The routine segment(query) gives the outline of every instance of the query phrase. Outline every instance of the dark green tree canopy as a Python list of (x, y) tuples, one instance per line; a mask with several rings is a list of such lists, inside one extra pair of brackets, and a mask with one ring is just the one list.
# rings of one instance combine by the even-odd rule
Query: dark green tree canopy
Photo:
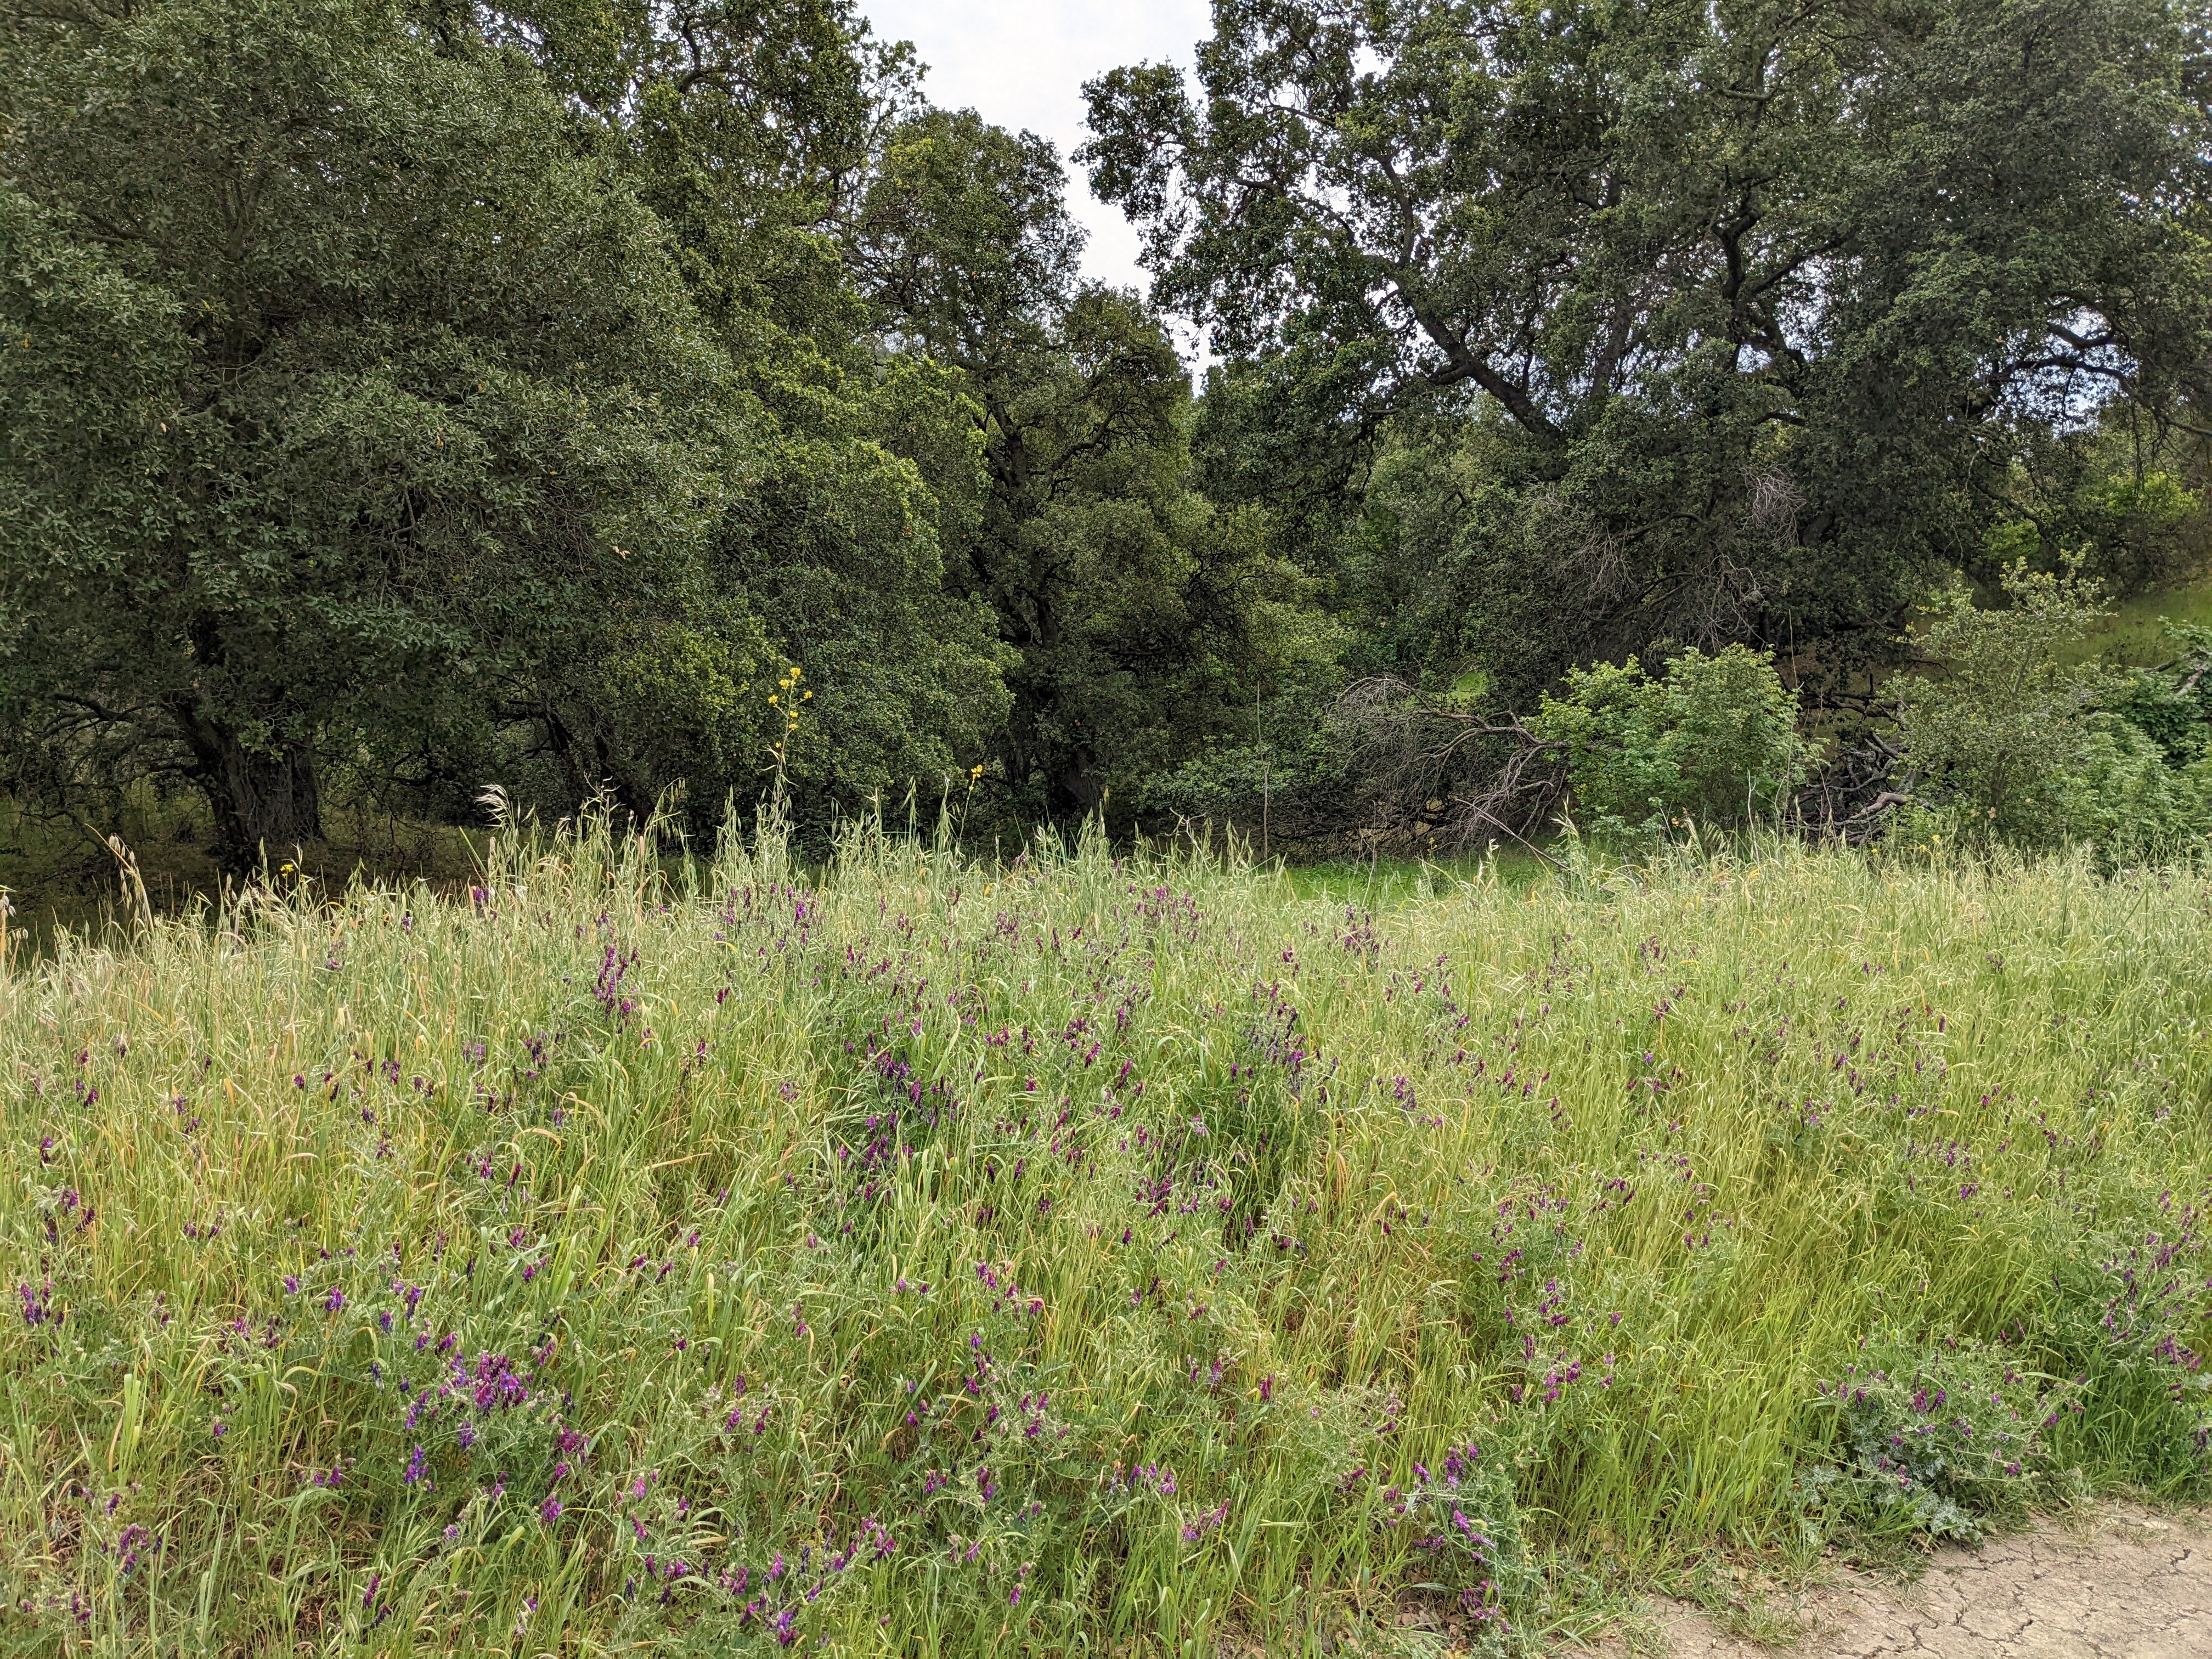
[(318, 834), (317, 756), (334, 721), (373, 725), (383, 765), (433, 732), (457, 737), (463, 699), (554, 701), (577, 665), (686, 622), (703, 521), (719, 490), (712, 428), (740, 419), (645, 212), (565, 140), (562, 116), (522, 59), (491, 51), (442, 53), (374, 7), (185, 3), (31, 34), (11, 99), (6, 219), (7, 454), (0, 521), (12, 600), (26, 628), (8, 670), (9, 689), (100, 743), (156, 750), (208, 791), (231, 856)]
[[(2201, 50), (2185, 9), (2160, 0), (1748, 0), (1747, 3), (1218, 0), (1192, 94), (1171, 69), (1121, 69), (1091, 84), (1093, 181), (1145, 227), (1160, 301), (1201, 315), (1246, 377), (1286, 386), (1244, 395), (1325, 454), (1349, 428), (1367, 445), (1432, 451), (1424, 494), (1455, 471), (1454, 524), (1414, 561), (1463, 614), (1501, 592), (1512, 624), (1434, 628), (1408, 647), (1437, 659), (1516, 656), (1540, 678), (1562, 659), (1670, 636), (1700, 642), (1887, 628), (1901, 604), (1972, 547), (2017, 428), (2065, 422), (2114, 397), (2165, 403), (2203, 366), (2209, 321), (2201, 208), (2205, 131)], [(1237, 441), (1247, 463), (1267, 450), (1245, 425)]]
[[(655, 179), (492, 27), (441, 27), (364, 0), (174, 0), (116, 15), (15, 21), (1, 219), (0, 570), (9, 623), (0, 677), (11, 785), (64, 793), (93, 777), (179, 776), (207, 794), (230, 862), (317, 836), (325, 775), (412, 790), (416, 805), (448, 814), (499, 777), (562, 807), (605, 786), (637, 811), (684, 779), (711, 822), (726, 791), (757, 792), (776, 718), (765, 704), (776, 665), (805, 651), (857, 663), (815, 706), (796, 764), (825, 810), (921, 771), (943, 772), (992, 725), (1004, 696), (981, 613), (943, 589), (934, 498), (893, 442), (903, 431), (961, 422), (957, 398), (751, 312), (744, 246), (702, 258), (653, 203)], [(812, 189), (759, 166), (769, 194)]]
[(1260, 514), (1219, 512), (1190, 487), (1189, 378), (1161, 320), (1132, 295), (1078, 281), (1081, 234), (1066, 210), (1060, 161), (1047, 141), (989, 125), (972, 112), (926, 110), (892, 129), (854, 224), (851, 258), (886, 340), (957, 369), (974, 402), (987, 486), (973, 523), (947, 542), (950, 581), (994, 609), (1014, 702), (997, 750), (997, 779), (1012, 811), (1029, 817), (1085, 812), (1117, 788), (1127, 804), (1204, 736), (1245, 716), (1250, 696), (1275, 680), (1299, 648), (1286, 616), (1301, 590)]
[(850, 258), (862, 291), (872, 298), (886, 335), (911, 342), (972, 376), (992, 377), (1011, 371), (1020, 354), (1039, 347), (1076, 289), (1084, 237), (1066, 209), (1065, 174), (1052, 144), (1031, 133), (1012, 133), (987, 123), (974, 112), (925, 108), (890, 127), (850, 229)]
[(696, 305), (717, 326), (747, 333), (766, 325), (832, 341), (849, 338), (862, 316), (839, 265), (836, 228), (851, 209), (882, 124), (914, 101), (911, 52), (876, 46), (848, 0), (541, 0), (540, 4), (455, 8), (454, 35), (509, 44), (539, 64), (553, 89), (584, 117), (663, 222)]
[[(810, 836), (878, 799), (955, 788), (988, 831), (1112, 808), (1116, 830), (1281, 805), (1319, 833), (1370, 812), (1348, 721), (1386, 704), (1471, 722), (1532, 708), (1578, 664), (1765, 645), (1811, 702), (1884, 659), (1911, 606), (1952, 580), (2081, 556), (2105, 579), (2148, 585), (2203, 562), (2212, 261), (2205, 231), (2207, 29), (2185, 0), (1219, 0), (1193, 85), (1156, 66), (1116, 70), (1092, 86), (1091, 179), (1145, 229), (1151, 297), (1084, 282), (1083, 242), (1053, 144), (926, 101), (912, 49), (875, 40), (854, 0), (165, 0), (0, 8), (0, 792), (88, 824), (153, 789), (203, 796), (229, 868), (317, 839), (331, 802), (457, 822), (489, 782), (550, 815), (601, 794), (641, 815), (682, 787), (694, 830), (777, 793)], [(1195, 397), (1170, 325), (1205, 325), (1221, 358)], [(805, 670), (798, 725), (776, 692)]]

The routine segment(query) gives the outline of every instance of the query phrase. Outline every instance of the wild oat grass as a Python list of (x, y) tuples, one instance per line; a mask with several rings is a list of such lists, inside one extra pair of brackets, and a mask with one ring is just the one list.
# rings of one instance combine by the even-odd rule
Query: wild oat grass
[(1890, 867), (1787, 846), (1608, 876), (1584, 867), (1520, 890), (1476, 878), (1370, 915), (1241, 866), (1042, 846), (1007, 868), (866, 835), (808, 882), (773, 842), (683, 868), (593, 830), (548, 843), (502, 841), (466, 902), (393, 886), (278, 899), (11, 963), (0, 978), (0, 1245), (8, 1431), (0, 1455), (0, 1639), (11, 1651), (582, 1651), (803, 1645), (813, 1652), (1203, 1654), (1225, 1640), (1289, 1652), (1350, 1637), (1516, 1646), (1579, 1616), (1602, 1589), (1718, 1541), (1803, 1552), (1848, 1528), (1950, 1531), (2086, 1483), (2177, 1489), (2201, 1480), (2212, 886), (2196, 874)]

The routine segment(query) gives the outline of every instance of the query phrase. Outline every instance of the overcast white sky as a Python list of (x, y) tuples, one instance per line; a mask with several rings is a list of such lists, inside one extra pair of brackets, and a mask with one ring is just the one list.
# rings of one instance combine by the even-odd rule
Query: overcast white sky
[[(929, 70), (923, 88), (933, 103), (948, 107), (972, 107), (994, 124), (1016, 130), (1026, 128), (1054, 140), (1064, 160), (1085, 138), (1081, 83), (1109, 68), (1145, 60), (1171, 61), (1188, 70), (1195, 43), (1211, 33), (1208, 0), (860, 0), (879, 39), (912, 40)], [(1137, 238), (1118, 212), (1094, 200), (1082, 170), (1071, 167), (1069, 205), (1090, 234), (1084, 269), (1091, 278), (1144, 289), (1147, 279), (1136, 264)]]

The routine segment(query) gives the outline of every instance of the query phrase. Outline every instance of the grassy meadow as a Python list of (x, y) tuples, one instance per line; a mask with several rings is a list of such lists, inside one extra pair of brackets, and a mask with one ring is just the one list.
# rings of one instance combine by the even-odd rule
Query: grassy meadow
[(1787, 1571), (1832, 1550), (1977, 1532), (2099, 1488), (2189, 1493), (2206, 1473), (2204, 1194), (2212, 1174), (2212, 884), (2198, 874), (1887, 863), (1791, 845), (1533, 876), (1432, 870), (1375, 895), (1231, 863), (1050, 844), (988, 869), (915, 842), (858, 835), (810, 876), (773, 840), (695, 862), (595, 833), (496, 842), (472, 890), (358, 884), (0, 956), (1, 1651), (30, 1653), (784, 1651), (920, 1654), (1517, 1650), (1580, 1629), (1719, 1551)]

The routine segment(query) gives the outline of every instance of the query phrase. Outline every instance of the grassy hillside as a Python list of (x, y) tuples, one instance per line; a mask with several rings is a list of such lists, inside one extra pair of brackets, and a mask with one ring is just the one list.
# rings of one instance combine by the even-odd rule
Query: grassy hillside
[(2117, 602), (2110, 621), (2082, 641), (2080, 655), (2097, 654), (2108, 663), (2125, 666), (2148, 666), (2172, 661), (2177, 651), (2166, 629), (2168, 622), (2199, 627), (2212, 623), (2212, 582), (2199, 580), (2184, 586), (2153, 590)]
[(1432, 1639), (1510, 1649), (1717, 1542), (1803, 1557), (1832, 1540), (1974, 1528), (2091, 1485), (2185, 1489), (2205, 1474), (2203, 1197), (2212, 1165), (2212, 883), (2184, 872), (2102, 880), (2064, 863), (1992, 874), (1806, 852), (1515, 882), (1445, 877), (1373, 914), (1243, 869), (1046, 849), (995, 872), (902, 843), (855, 841), (825, 878), (802, 884), (772, 844), (672, 882), (644, 849), (594, 840), (499, 845), (473, 894), (360, 886), (328, 905), (262, 897), (222, 919), (15, 961), (0, 980), (0, 1244), (8, 1422), (0, 1443), (0, 1648), (81, 1652), (800, 1648), (811, 1651), (1206, 1653), (1226, 1633), (1289, 1651), (1413, 1611)]

